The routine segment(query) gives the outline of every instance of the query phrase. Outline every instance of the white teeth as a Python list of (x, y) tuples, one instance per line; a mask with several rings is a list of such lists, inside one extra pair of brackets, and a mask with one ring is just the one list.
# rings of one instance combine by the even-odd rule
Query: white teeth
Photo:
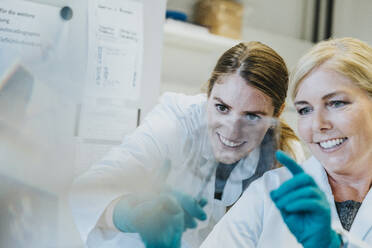
[(343, 143), (346, 139), (347, 138), (337, 138), (339, 139), (334, 139), (322, 142), (319, 143), (319, 145), (323, 148), (328, 149), (338, 146)]
[(245, 142), (236, 143), (228, 140), (220, 135), (219, 135), (221, 142), (225, 145), (231, 147), (235, 147), (239, 146)]

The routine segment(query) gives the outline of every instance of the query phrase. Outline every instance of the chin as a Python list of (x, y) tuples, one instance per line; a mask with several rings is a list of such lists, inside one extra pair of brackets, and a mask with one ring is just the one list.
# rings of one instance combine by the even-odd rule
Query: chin
[(323, 156), (319, 158), (318, 159), (325, 168), (330, 171), (335, 171), (333, 172), (340, 170), (343, 166), (343, 165), (348, 163), (348, 159), (343, 156), (344, 157), (334, 156), (329, 156), (327, 157)]
[(219, 155), (215, 156), (218, 163), (219, 162), (225, 164), (232, 164), (240, 160), (240, 158), (225, 156), (224, 156)]

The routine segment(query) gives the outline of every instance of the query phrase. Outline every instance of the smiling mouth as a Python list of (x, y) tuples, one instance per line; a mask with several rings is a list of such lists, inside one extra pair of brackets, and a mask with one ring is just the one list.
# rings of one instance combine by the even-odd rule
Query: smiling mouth
[(245, 143), (247, 142), (244, 141), (240, 142), (236, 142), (229, 140), (218, 133), (217, 134), (222, 144), (230, 148), (236, 148), (241, 146)]
[(349, 138), (345, 137), (344, 138), (340, 138), (332, 139), (325, 141), (319, 142), (317, 143), (321, 148), (326, 149), (332, 149), (340, 146)]

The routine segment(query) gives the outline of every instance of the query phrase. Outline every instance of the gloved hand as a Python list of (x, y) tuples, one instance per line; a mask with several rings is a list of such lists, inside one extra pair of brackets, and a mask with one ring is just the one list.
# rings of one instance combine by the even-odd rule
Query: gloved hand
[(177, 191), (166, 191), (152, 197), (140, 196), (128, 196), (119, 201), (114, 210), (113, 219), (115, 226), (120, 230), (124, 232), (138, 232), (147, 248), (176, 248), (180, 247), (182, 233), (188, 228), (196, 228), (195, 218), (202, 220), (206, 220), (206, 215), (202, 208), (206, 204), (206, 200), (198, 204), (192, 197)]
[(184, 225), (185, 223), (184, 230), (188, 228), (192, 229), (196, 227), (197, 225), (195, 218), (201, 220), (206, 220), (207, 216), (203, 208), (207, 203), (207, 199), (203, 198), (198, 202), (192, 197), (188, 195), (178, 191), (171, 191), (171, 193), (182, 207), (184, 211)]
[(167, 248), (180, 247), (181, 237), (184, 230), (184, 212), (182, 208), (175, 199), (168, 194), (163, 193), (157, 196), (153, 196), (149, 198), (145, 196), (125, 196), (117, 203), (114, 209), (113, 218), (114, 225), (121, 231), (126, 232), (136, 232), (140, 234), (142, 240), (147, 248)]
[(283, 183), (278, 189), (270, 193), (272, 199), (279, 210), (285, 223), (296, 238), (305, 248), (315, 247), (320, 248), (338, 248), (341, 244), (341, 238), (331, 227), (331, 214), (329, 205), (325, 195), (317, 185), (311, 176), (305, 173), (302, 168), (282, 151), (276, 151), (276, 157), (279, 162), (288, 168), (294, 177)]

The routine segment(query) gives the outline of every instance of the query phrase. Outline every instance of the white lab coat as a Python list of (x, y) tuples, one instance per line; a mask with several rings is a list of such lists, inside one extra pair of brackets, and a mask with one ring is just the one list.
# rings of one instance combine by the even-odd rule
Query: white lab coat
[[(278, 210), (268, 194), (273, 190), (276, 189), (284, 182), (292, 177), (291, 173), (284, 167), (264, 173), (262, 177), (254, 182), (247, 188), (242, 196), (239, 200), (219, 222), (201, 246), (202, 248), (219, 247), (227, 247), (232, 248), (237, 247), (253, 247), (298, 248), (303, 247), (296, 240), (285, 224)], [(337, 231), (342, 234), (345, 239), (349, 239), (350, 245), (346, 247), (370, 247), (366, 244), (372, 245), (372, 189), (366, 196), (357, 214), (349, 232), (343, 230), (338, 216), (333, 197), (326, 173), (321, 164), (314, 157), (310, 157), (303, 165), (304, 170), (313, 177), (318, 185), (326, 195), (331, 207), (332, 227)]]
[[(162, 96), (159, 104), (151, 111), (142, 124), (134, 133), (125, 137), (123, 143), (108, 154), (101, 163), (94, 166), (76, 180), (71, 193), (71, 205), (74, 218), (83, 240), (90, 247), (143, 247), (138, 234), (116, 232), (103, 230), (96, 226), (98, 220), (109, 203), (118, 197), (126, 194), (138, 192), (141, 188), (152, 187), (157, 174), (166, 158), (171, 159), (171, 169), (165, 183), (178, 190), (196, 196), (203, 184), (203, 179), (215, 165), (214, 158), (207, 134), (206, 95), (187, 96), (174, 93), (167, 93)], [(198, 247), (221, 217), (225, 214), (226, 207), (234, 203), (242, 193), (242, 184), (238, 182), (254, 174), (259, 159), (260, 149), (256, 148), (248, 157), (241, 159), (231, 173), (225, 185), (222, 201), (214, 199), (215, 176), (211, 176), (204, 193), (209, 203), (204, 208), (208, 216), (207, 221), (199, 222), (197, 228), (186, 231), (183, 235), (183, 247)]]

